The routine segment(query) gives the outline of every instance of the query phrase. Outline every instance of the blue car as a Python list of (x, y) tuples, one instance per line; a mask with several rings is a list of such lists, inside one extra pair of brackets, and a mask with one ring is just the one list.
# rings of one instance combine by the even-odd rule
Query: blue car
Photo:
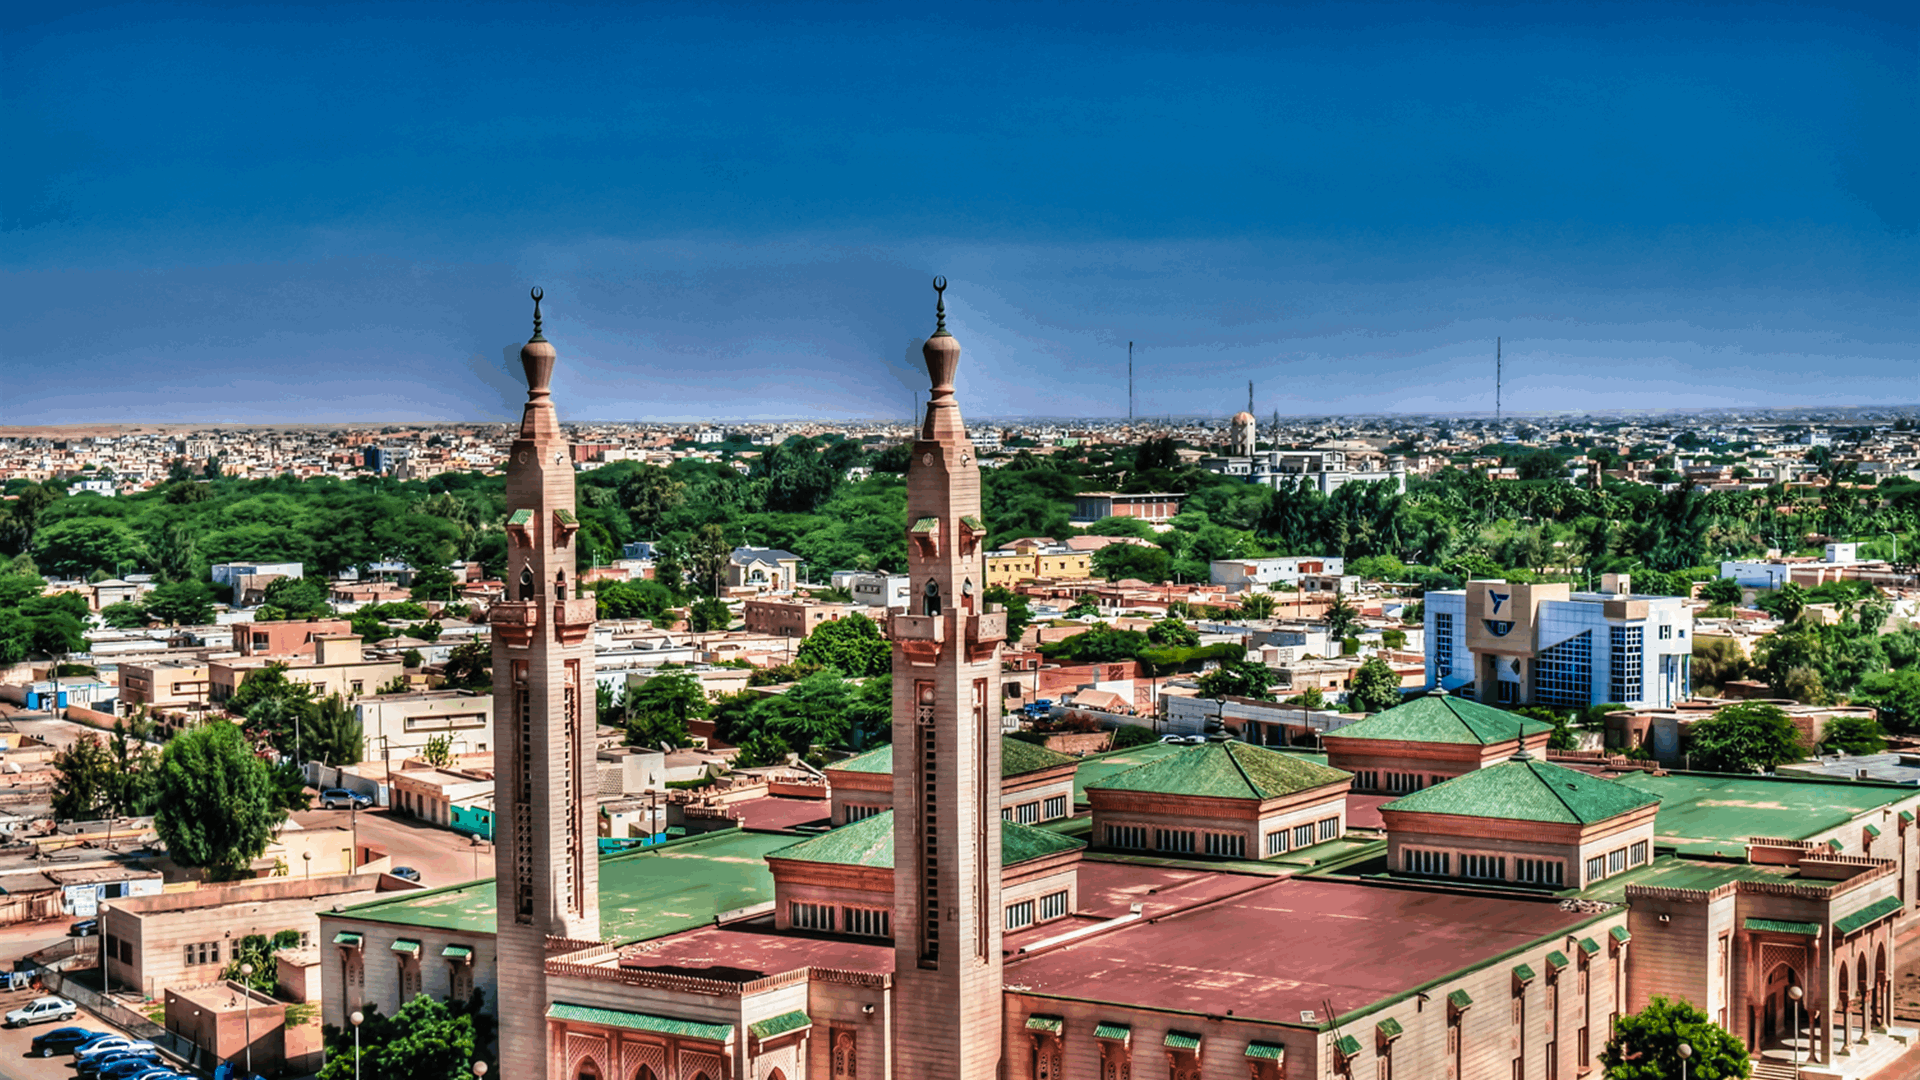
[(97, 1075), (104, 1080), (132, 1080), (141, 1075), (164, 1067), (164, 1063), (159, 1060), (157, 1056), (139, 1056), (116, 1061), (102, 1068)]
[[(106, 1053), (93, 1058), (77, 1060), (75, 1068), (80, 1076), (127, 1077), (159, 1067), (163, 1064), (155, 1050), (119, 1050)], [(111, 1072), (116, 1068), (121, 1069), (119, 1073)]]
[(80, 1027), (61, 1027), (43, 1033), (34, 1037), (31, 1042), (30, 1053), (41, 1057), (51, 1057), (58, 1053), (69, 1053), (100, 1037), (103, 1033)]

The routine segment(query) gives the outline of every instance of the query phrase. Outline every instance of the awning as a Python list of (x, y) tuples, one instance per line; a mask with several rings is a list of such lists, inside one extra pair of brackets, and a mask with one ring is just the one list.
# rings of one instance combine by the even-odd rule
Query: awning
[(1866, 824), (1865, 830), (1869, 837), (1876, 839), (1882, 835), (1881, 830), (1876, 826), (1872, 824)]
[(448, 945), (443, 950), (441, 954), (443, 958), (460, 961), (467, 961), (471, 959), (472, 951), (470, 947), (458, 945)]
[(405, 954), (409, 956), (417, 956), (421, 950), (421, 942), (401, 939), (393, 942), (390, 947), (393, 952)]
[(1248, 1059), (1273, 1061), (1283, 1063), (1285, 1059), (1285, 1049), (1283, 1045), (1261, 1042), (1250, 1042), (1246, 1049), (1244, 1056)]
[(1201, 1042), (1201, 1035), (1172, 1031), (1168, 1031), (1163, 1039), (1164, 1046), (1170, 1049), (1198, 1052)]
[(1843, 851), (1844, 845), (1837, 839), (1831, 839), (1826, 843), (1831, 851), (1837, 853)]
[(1525, 984), (1536, 978), (1536, 972), (1528, 965), (1522, 964), (1514, 967), (1511, 971), (1516, 982)]
[(1596, 955), (1600, 953), (1601, 949), (1600, 945), (1591, 937), (1579, 939), (1578, 946), (1582, 952), (1590, 956)]
[(1834, 921), (1834, 929), (1837, 934), (1849, 934), (1902, 910), (1902, 903), (1898, 897), (1888, 896), (1850, 915)]
[(1107, 1022), (1098, 1022), (1095, 1027), (1093, 1033), (1095, 1038), (1126, 1043), (1130, 1041), (1130, 1025)]
[(1820, 923), (1798, 922), (1749, 917), (1743, 920), (1743, 928), (1750, 931), (1818, 937), (1821, 931)]
[(1025, 1026), (1027, 1030), (1045, 1032), (1059, 1036), (1064, 1030), (1064, 1021), (1062, 1017), (1054, 1016), (1033, 1015), (1028, 1017)]
[(333, 944), (353, 948), (360, 948), (363, 943), (363, 936), (359, 933), (342, 931), (336, 934), (333, 940)]
[(723, 1043), (733, 1039), (734, 1029), (731, 1025), (691, 1021), (627, 1011), (556, 1003), (549, 1007), (546, 1015), (550, 1019), (656, 1033)]
[(521, 509), (513, 512), (506, 524), (516, 526), (525, 526), (531, 522), (533, 513), (530, 509)]
[(1457, 990), (1450, 993), (1447, 997), (1449, 1004), (1457, 1010), (1463, 1010), (1473, 1005), (1473, 1000), (1465, 990)]
[(1376, 1024), (1376, 1033), (1381, 1041), (1389, 1041), (1403, 1034), (1403, 1028), (1396, 1019), (1388, 1018)]
[(1567, 956), (1558, 950), (1553, 950), (1546, 956), (1546, 962), (1550, 970), (1556, 971), (1567, 968), (1571, 962)]
[(1915, 816), (1910, 810), (1901, 810), (1898, 815), (1899, 820), (1905, 824), (1912, 825), (1915, 821)]
[(1608, 932), (1613, 940), (1622, 945), (1629, 943), (1631, 939), (1631, 933), (1623, 926), (1615, 926)]
[(1334, 1049), (1339, 1052), (1342, 1056), (1350, 1058), (1358, 1054), (1361, 1050), (1361, 1046), (1358, 1040), (1352, 1036), (1347, 1035), (1339, 1037), (1334, 1044)]
[(748, 1025), (749, 1032), (755, 1039), (764, 1040), (804, 1029), (811, 1026), (810, 1018), (804, 1011), (794, 1010)]

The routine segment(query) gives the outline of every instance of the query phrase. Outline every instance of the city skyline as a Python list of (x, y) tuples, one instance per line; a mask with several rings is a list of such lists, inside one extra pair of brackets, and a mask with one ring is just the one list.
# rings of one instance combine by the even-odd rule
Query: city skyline
[[(1261, 9), (955, 9), (885, 21), (843, 8), (651, 8), (646, 24), (593, 8), (489, 8), (453, 25), (418, 7), (229, 13), (181, 5), (120, 8), (109, 22), (65, 11), (8, 18), (10, 98), (28, 140), (44, 150), (6, 178), (10, 420), (16, 423), (508, 421), (515, 412), (513, 302), (539, 283), (576, 359), (555, 390), (582, 402), (579, 421), (887, 421), (909, 413), (919, 342), (918, 296), (932, 272), (949, 277), (951, 324), (973, 356), (958, 389), (982, 418), (1125, 416), (1127, 343), (1133, 341), (1142, 415), (1226, 416), (1254, 379), (1260, 416), (1476, 414), (1492, 412), (1494, 338), (1505, 340), (1504, 412), (1542, 413), (1909, 404), (1916, 399), (1915, 211), (1898, 178), (1912, 175), (1912, 91), (1911, 16), (1816, 9), (1556, 7), (1551, 20), (1461, 6)], [(499, 65), (525, 38), (557, 51), (551, 64)]]

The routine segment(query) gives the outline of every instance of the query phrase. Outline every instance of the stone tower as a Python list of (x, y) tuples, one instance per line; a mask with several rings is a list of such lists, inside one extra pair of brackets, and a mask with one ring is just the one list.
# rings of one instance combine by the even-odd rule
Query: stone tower
[(577, 598), (575, 551), (575, 481), (569, 445), (561, 430), (548, 392), (557, 352), (541, 334), (540, 290), (534, 289), (534, 333), (520, 353), (530, 391), (519, 430), (509, 452), (506, 478), (508, 557), (506, 597), (489, 608), (495, 702), (497, 950), (500, 1076), (546, 1077), (544, 962), (548, 937), (597, 941), (599, 934), (595, 792), (585, 780), (593, 775), (594, 655), (590, 636), (596, 612), (593, 598)]
[(938, 326), (922, 350), (933, 388), (908, 471), (908, 560), (911, 588), (909, 612), (892, 617), (895, 844), (895, 1076), (990, 1080), (998, 1075), (1002, 1026), (1000, 748), (1000, 644), (1005, 638), (1005, 614), (986, 612), (979, 470), (954, 397), (954, 377), (962, 350), (944, 326), (944, 279), (936, 278)]

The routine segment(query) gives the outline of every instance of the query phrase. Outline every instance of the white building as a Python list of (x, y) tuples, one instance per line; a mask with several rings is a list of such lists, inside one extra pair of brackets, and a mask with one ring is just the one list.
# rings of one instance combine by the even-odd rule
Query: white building
[(1318, 556), (1286, 556), (1280, 557), (1216, 560), (1210, 563), (1211, 584), (1228, 586), (1230, 592), (1239, 592), (1254, 586), (1270, 589), (1274, 585), (1283, 583), (1298, 588), (1302, 577), (1306, 575), (1328, 575), (1339, 576), (1344, 574), (1344, 559), (1340, 557)]
[(854, 602), (877, 608), (904, 608), (910, 606), (910, 579), (905, 575), (870, 572), (854, 572), (846, 575), (846, 584), (840, 584), (841, 575), (835, 574), (835, 585), (846, 589), (851, 593)]
[(1405, 493), (1407, 470), (1405, 458), (1397, 455), (1387, 456), (1366, 443), (1337, 441), (1305, 450), (1275, 450), (1201, 458), (1201, 467), (1217, 474), (1239, 477), (1271, 488), (1303, 481), (1323, 494), (1329, 494), (1348, 483), (1361, 482), (1393, 481), (1398, 492)]
[(1720, 564), (1720, 577), (1731, 579), (1744, 588), (1769, 589), (1777, 588), (1793, 580), (1796, 568), (1805, 569), (1815, 566), (1831, 567), (1857, 563), (1857, 543), (1830, 543), (1825, 546), (1822, 557), (1817, 564), (1805, 558), (1789, 559), (1734, 560), (1724, 561)]
[(1628, 576), (1608, 574), (1599, 593), (1572, 593), (1566, 584), (1510, 584), (1503, 581), (1471, 581), (1464, 590), (1434, 591), (1426, 595), (1425, 622), (1427, 686), (1468, 694), (1487, 704), (1581, 708), (1610, 701), (1638, 708), (1667, 708), (1689, 697), (1693, 617), (1683, 598), (1631, 594)]

